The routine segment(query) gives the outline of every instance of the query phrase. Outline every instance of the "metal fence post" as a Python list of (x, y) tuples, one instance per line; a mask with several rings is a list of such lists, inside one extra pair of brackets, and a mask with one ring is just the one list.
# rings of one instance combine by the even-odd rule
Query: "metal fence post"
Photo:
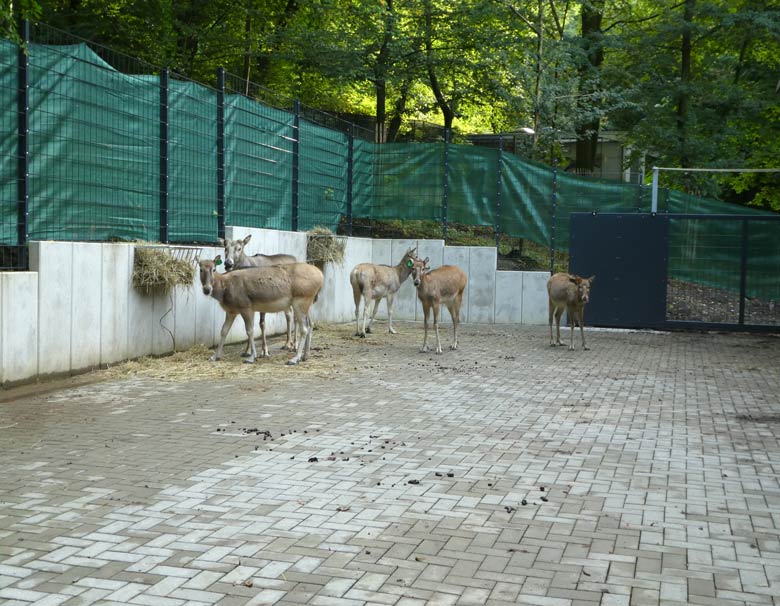
[(300, 135), (300, 100), (294, 100), (294, 116), (292, 152), (292, 204), (291, 231), (298, 231), (299, 221), (299, 173)]
[(738, 324), (743, 326), (745, 318), (745, 307), (747, 280), (748, 258), (749, 225), (747, 219), (742, 219), (741, 241), (741, 245), (740, 249), (741, 253), (740, 266), (740, 294), (739, 305)]
[(553, 171), (552, 194), (552, 211), (550, 231), (550, 273), (551, 275), (555, 273), (554, 265), (555, 263), (555, 243), (556, 237), (557, 215), (557, 158), (553, 158)]
[(218, 238), (225, 239), (225, 154), (224, 121), (225, 115), (224, 108), (225, 86), (225, 69), (220, 66), (217, 70), (217, 114), (216, 119), (217, 137), (217, 224)]
[(169, 236), (168, 189), (168, 140), (169, 136), (168, 109), (169, 69), (162, 69), (159, 76), (160, 90), (159, 133), (159, 238), (161, 243), (168, 243)]
[(18, 121), (17, 129), (18, 133), (17, 144), (17, 243), (19, 247), (19, 268), (27, 268), (27, 247), (29, 232), (28, 216), (29, 212), (29, 67), (29, 57), (28, 52), (30, 37), (30, 28), (29, 21), (23, 19), (20, 24), (20, 32), (23, 43), (18, 50), (18, 92), (17, 99)]
[(503, 137), (499, 136), (499, 144), (497, 168), (497, 185), (496, 198), (495, 221), (495, 243), (498, 254), (500, 239), (500, 218), (501, 202), (502, 180), (503, 145), (502, 138)]
[(354, 142), (353, 125), (350, 123), (348, 130), (348, 148), (347, 185), (346, 200), (347, 222), (347, 236), (353, 236), (353, 186), (354, 164)]
[(442, 218), (442, 239), (446, 241), (448, 218), (448, 200), (449, 178), (449, 164), (450, 130), (448, 127), (445, 132), (444, 162), (443, 189), (442, 206), (441, 210)]

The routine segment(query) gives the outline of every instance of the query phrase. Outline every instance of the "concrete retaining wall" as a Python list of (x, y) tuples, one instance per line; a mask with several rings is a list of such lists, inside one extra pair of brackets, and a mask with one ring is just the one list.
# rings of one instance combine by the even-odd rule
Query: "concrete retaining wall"
[[(41, 376), (71, 373), (151, 354), (158, 355), (189, 348), (197, 343), (215, 346), (225, 315), (214, 300), (202, 294), (196, 274), (192, 288), (179, 287), (167, 296), (145, 296), (132, 287), (133, 244), (35, 241), (30, 244), (30, 272), (0, 272), (0, 384), (20, 382)], [(430, 265), (456, 264), (470, 276), (461, 312), (463, 322), (541, 324), (547, 323), (546, 272), (496, 272), (496, 250), (490, 247), (448, 247), (440, 240), (374, 240), (362, 238), (347, 238), (344, 265), (326, 265), (325, 285), (313, 312), (314, 321), (335, 323), (354, 322), (354, 303), (349, 278), (350, 269), (361, 262), (397, 264), (408, 248), (417, 246), (419, 256), (430, 258)], [(306, 256), (306, 234), (236, 227), (225, 230), (228, 239), (252, 234), (247, 253), (289, 253), (304, 261)], [(422, 311), (410, 280), (405, 283), (395, 298), (393, 317), (398, 320), (422, 320)], [(269, 334), (280, 334), (287, 328), (283, 314), (271, 314), (265, 319)], [(228, 342), (246, 340), (243, 324), (238, 318), (229, 335)], [(214, 258), (222, 249), (207, 247), (200, 249), (200, 258)], [(382, 302), (377, 318), (386, 321), (386, 304)], [(380, 321), (375, 330), (387, 330), (386, 322)], [(442, 311), (442, 322), (450, 322), (449, 314)]]

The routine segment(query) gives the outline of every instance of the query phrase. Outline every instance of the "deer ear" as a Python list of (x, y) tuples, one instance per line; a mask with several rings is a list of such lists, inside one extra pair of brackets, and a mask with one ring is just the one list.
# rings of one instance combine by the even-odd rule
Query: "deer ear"
[(224, 248), (226, 243), (225, 244), (225, 240), (221, 238), (218, 238), (217, 241), (219, 245), (219, 246)]
[(408, 259), (406, 265), (407, 267), (412, 268), (413, 266), (413, 261), (410, 259)]
[(251, 239), (251, 234), (248, 234), (243, 240), (244, 245), (248, 244), (248, 243)]
[(429, 257), (427, 257), (424, 259), (424, 263), (427, 265), (429, 261)]
[(588, 280), (591, 284), (595, 279), (595, 275), (593, 275), (589, 277)]
[(217, 266), (221, 265), (222, 264), (222, 260), (221, 255), (217, 255), (214, 260), (214, 264)]

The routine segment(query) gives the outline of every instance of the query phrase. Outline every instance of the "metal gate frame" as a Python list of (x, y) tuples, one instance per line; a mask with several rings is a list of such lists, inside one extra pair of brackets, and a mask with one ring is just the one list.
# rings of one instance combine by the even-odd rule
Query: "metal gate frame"
[[(596, 317), (587, 322), (592, 325), (622, 328), (639, 328), (665, 330), (693, 330), (780, 333), (780, 325), (745, 324), (745, 305), (747, 285), (749, 221), (780, 221), (780, 215), (713, 214), (709, 215), (682, 213), (593, 213), (570, 213), (570, 272), (587, 277), (595, 273), (597, 277), (591, 299), (585, 312), (586, 320), (595, 313)], [(685, 320), (668, 320), (666, 316), (669, 252), (669, 226), (672, 219), (741, 221), (739, 310), (737, 323), (728, 323)], [(647, 312), (638, 316), (626, 312), (638, 298), (640, 306)], [(625, 234), (609, 228), (621, 223), (629, 228)], [(598, 230), (598, 243), (590, 236)]]

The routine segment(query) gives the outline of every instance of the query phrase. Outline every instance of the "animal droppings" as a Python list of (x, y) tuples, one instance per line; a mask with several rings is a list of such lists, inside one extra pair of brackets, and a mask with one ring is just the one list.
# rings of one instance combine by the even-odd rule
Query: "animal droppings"
[(318, 458), (316, 457), (310, 457), (308, 460), (309, 463), (313, 463), (318, 462)]
[(408, 481), (408, 484), (417, 485), (421, 482), (420, 481), (416, 479), (413, 479)]
[(523, 506), (527, 505), (527, 501), (526, 499), (522, 499), (521, 503)]

